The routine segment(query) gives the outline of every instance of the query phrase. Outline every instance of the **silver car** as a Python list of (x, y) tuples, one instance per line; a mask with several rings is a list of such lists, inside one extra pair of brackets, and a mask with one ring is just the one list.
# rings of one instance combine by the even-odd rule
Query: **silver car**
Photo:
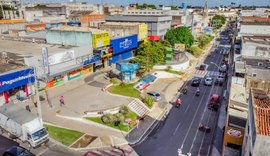
[(206, 77), (204, 83), (206, 86), (212, 86), (213, 82), (213, 78), (211, 77)]
[(148, 92), (147, 95), (151, 96), (155, 101), (159, 101), (161, 98), (161, 97), (160, 93), (152, 91), (153, 92)]

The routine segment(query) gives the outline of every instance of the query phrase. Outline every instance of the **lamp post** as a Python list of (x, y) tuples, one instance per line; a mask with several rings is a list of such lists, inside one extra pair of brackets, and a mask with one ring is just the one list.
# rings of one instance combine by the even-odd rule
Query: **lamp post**
[(210, 63), (214, 65), (220, 70), (221, 70), (221, 67), (216, 64), (217, 63), (211, 62)]

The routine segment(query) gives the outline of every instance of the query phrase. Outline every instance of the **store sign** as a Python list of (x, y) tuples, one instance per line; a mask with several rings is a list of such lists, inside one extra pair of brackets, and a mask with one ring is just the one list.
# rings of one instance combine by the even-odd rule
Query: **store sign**
[(92, 40), (93, 48), (98, 48), (110, 45), (110, 33), (108, 32), (102, 32), (100, 33), (94, 33), (92, 36)]
[(70, 50), (68, 51), (59, 53), (52, 55), (48, 57), (48, 61), (49, 65), (59, 64), (60, 63), (69, 61), (74, 59), (75, 58), (74, 54), (74, 50)]
[(83, 65), (86, 65), (94, 63), (100, 60), (100, 56), (96, 55), (98, 56), (95, 56), (90, 59), (84, 61)]
[(48, 51), (47, 47), (43, 47), (42, 50), (42, 55), (44, 70), (46, 74), (49, 74), (50, 73), (49, 68), (48, 55)]
[(28, 68), (26, 69), (17, 71), (8, 73), (4, 73), (0, 75), (0, 93), (18, 87), (31, 83), (33, 83), (35, 81), (34, 70), (33, 68)]
[(175, 44), (174, 49), (175, 50), (184, 51), (185, 49), (185, 44)]
[(137, 35), (133, 35), (120, 38), (114, 39), (111, 40), (111, 47), (113, 50), (113, 55), (124, 52), (129, 51), (135, 48), (137, 48), (138, 44), (138, 35), (136, 34)]
[(147, 39), (148, 33), (148, 28), (147, 24), (143, 23), (142, 22), (139, 26), (139, 31), (138, 40), (141, 41)]

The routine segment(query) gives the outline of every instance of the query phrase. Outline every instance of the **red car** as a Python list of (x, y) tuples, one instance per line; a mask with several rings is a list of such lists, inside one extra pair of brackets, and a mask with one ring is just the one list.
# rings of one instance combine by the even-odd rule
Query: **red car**
[(208, 109), (214, 110), (217, 111), (219, 107), (220, 103), (220, 96), (217, 94), (212, 94), (209, 101), (208, 105)]

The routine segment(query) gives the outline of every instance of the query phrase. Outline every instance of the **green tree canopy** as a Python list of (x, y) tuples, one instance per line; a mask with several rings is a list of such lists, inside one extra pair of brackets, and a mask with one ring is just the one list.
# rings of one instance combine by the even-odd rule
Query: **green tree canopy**
[(211, 42), (214, 37), (208, 34), (203, 34), (197, 38), (197, 42), (198, 40), (199, 46), (200, 48), (204, 48), (204, 46), (205, 46)]
[(215, 15), (212, 19), (212, 24), (215, 28), (219, 28), (226, 23), (226, 17), (223, 15)]
[(150, 5), (146, 3), (142, 4), (144, 5), (139, 5), (138, 4), (137, 9), (156, 9), (156, 6), (155, 5), (151, 5), (150, 3)]
[(160, 42), (154, 42), (148, 41), (150, 42), (146, 42), (140, 45), (138, 49), (137, 49), (135, 53), (135, 58), (132, 60), (139, 63), (139, 67), (138, 72), (140, 74), (144, 74), (142, 73), (148, 72), (152, 69), (155, 64), (161, 64), (165, 63), (165, 59), (164, 54), (165, 49), (164, 45)]
[(178, 43), (184, 43), (187, 48), (191, 46), (194, 42), (194, 38), (189, 28), (188, 27), (180, 26), (182, 27), (178, 27), (174, 29), (169, 30), (165, 35), (165, 39), (169, 41), (172, 46), (173, 46)]
[[(12, 6), (6, 5), (2, 5), (4, 11), (7, 10), (14, 10), (16, 9)], [(3, 19), (3, 13), (1, 9), (0, 10), (0, 19)]]

